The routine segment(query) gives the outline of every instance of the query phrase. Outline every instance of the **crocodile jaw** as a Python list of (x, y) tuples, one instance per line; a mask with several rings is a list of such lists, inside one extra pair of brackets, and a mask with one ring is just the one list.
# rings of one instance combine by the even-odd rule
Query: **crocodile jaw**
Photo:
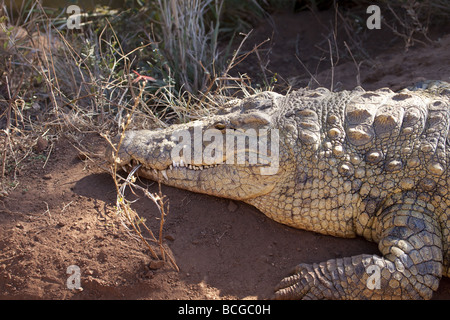
[[(226, 198), (241, 200), (253, 199), (272, 191), (285, 174), (279, 155), (279, 149), (274, 150), (272, 146), (278, 143), (279, 137), (271, 134), (279, 131), (274, 119), (283, 96), (270, 92), (264, 92), (259, 94), (227, 103), (213, 116), (184, 124), (178, 124), (157, 131), (143, 130), (126, 132), (120, 144), (118, 152), (113, 151), (111, 146), (106, 155), (109, 161), (123, 167), (129, 172), (135, 164), (141, 164), (138, 175), (175, 187)], [(242, 138), (247, 142), (235, 145), (232, 152), (227, 150), (228, 136), (230, 131), (237, 135), (232, 140)], [(258, 140), (257, 145), (250, 143), (250, 136)], [(262, 146), (261, 141), (267, 141), (267, 150)], [(180, 141), (187, 144), (180, 150)], [(240, 152), (244, 152), (244, 157), (239, 158)], [(211, 148), (211, 146), (219, 146), (222, 148)], [(256, 155), (257, 161), (250, 156)]]
[(251, 169), (243, 167), (239, 168), (224, 164), (206, 165), (202, 166), (188, 165), (183, 166), (179, 164), (171, 165), (166, 169), (160, 170), (143, 166), (138, 170), (138, 175), (149, 179), (159, 181), (164, 184), (196, 192), (238, 200), (246, 200), (267, 194), (273, 189), (275, 185), (269, 181), (264, 181), (261, 175), (259, 179), (254, 179), (254, 183), (250, 183), (241, 177), (245, 176), (254, 175), (260, 168), (253, 168)]
[(174, 158), (171, 154), (176, 145), (172, 137), (177, 128), (185, 130), (186, 125), (177, 125), (168, 129), (157, 131), (150, 131), (146, 130), (126, 132), (117, 155), (112, 148), (107, 149), (107, 157), (111, 163), (115, 161), (118, 166), (129, 172), (136, 165), (140, 164), (141, 168), (136, 172), (139, 176), (160, 182), (164, 184), (196, 192), (238, 200), (248, 200), (269, 193), (274, 187), (278, 179), (277, 175), (262, 175), (260, 170), (271, 169), (266, 165), (245, 163), (241, 164), (228, 164), (225, 156), (215, 163), (206, 163), (201, 160), (194, 153), (190, 162), (183, 158)]

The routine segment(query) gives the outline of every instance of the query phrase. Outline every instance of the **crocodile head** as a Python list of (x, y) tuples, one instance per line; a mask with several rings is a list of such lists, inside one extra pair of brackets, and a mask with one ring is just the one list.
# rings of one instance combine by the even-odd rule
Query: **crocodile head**
[(126, 132), (116, 152), (111, 147), (107, 151), (107, 157), (111, 163), (114, 161), (128, 172), (136, 164), (142, 164), (137, 175), (168, 185), (196, 192), (238, 200), (249, 200), (268, 193), (273, 189), (280, 177), (281, 171), (278, 132), (275, 115), (283, 96), (272, 92), (264, 92), (253, 96), (226, 104), (216, 115), (184, 124), (173, 125), (167, 128), (154, 131), (144, 130)]

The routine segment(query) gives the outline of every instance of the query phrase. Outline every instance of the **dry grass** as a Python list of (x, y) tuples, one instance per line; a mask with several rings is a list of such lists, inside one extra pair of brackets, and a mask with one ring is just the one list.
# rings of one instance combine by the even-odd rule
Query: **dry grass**
[[(115, 161), (110, 167), (110, 172), (115, 184), (117, 196), (116, 201), (116, 206), (117, 214), (125, 229), (129, 231), (132, 230), (137, 236), (147, 247), (152, 257), (157, 260), (168, 261), (174, 269), (179, 270), (174, 258), (170, 255), (169, 251), (163, 242), (163, 229), (165, 218), (169, 211), (169, 204), (162, 193), (154, 194), (150, 193), (147, 189), (135, 183), (136, 178), (134, 176), (140, 166), (135, 166), (129, 173), (125, 180), (118, 173), (119, 169)], [(139, 190), (149, 199), (155, 204), (160, 214), (160, 224), (158, 234), (157, 238), (153, 231), (147, 226), (146, 222), (132, 207), (132, 201), (127, 200), (125, 192), (127, 187), (135, 194), (134, 190)], [(118, 158), (118, 151), (122, 143), (125, 133), (131, 122), (131, 112), (127, 120), (122, 127), (122, 130), (117, 145), (111, 143), (107, 136), (106, 138), (110, 143), (115, 153), (115, 158)], [(132, 112), (136, 110), (143, 93), (144, 86), (142, 86), (133, 106)], [(159, 256), (152, 246), (157, 245), (159, 249)], [(144, 235), (145, 231), (148, 235), (147, 237)]]
[[(135, 93), (138, 83), (133, 82), (131, 68), (133, 52), (142, 48), (140, 47), (125, 53), (112, 25), (107, 21), (103, 28), (97, 34), (88, 29), (83, 33), (61, 32), (38, 2), (33, 2), (30, 12), (18, 19), (20, 25), (14, 24), (9, 16), (3, 14), (0, 26), (0, 66), (2, 71), (0, 88), (1, 100), (0, 126), (1, 158), (0, 196), (4, 197), (19, 184), (18, 174), (25, 162), (34, 162), (37, 157), (43, 157), (44, 167), (51, 154), (54, 143), (62, 136), (70, 137), (76, 146), (82, 135), (94, 132), (108, 136), (128, 127), (132, 118), (144, 125), (150, 121), (162, 123), (151, 111), (143, 99), (143, 90), (136, 97)], [(146, 225), (131, 208), (123, 193), (124, 189), (132, 184), (131, 178), (121, 181), (117, 172), (119, 168), (114, 168), (112, 175), (117, 186), (117, 214), (127, 228), (134, 230), (141, 240), (146, 244), (154, 258), (158, 257), (148, 240), (142, 234), (141, 227)], [(153, 195), (148, 193), (143, 193), (154, 201), (161, 214), (161, 226), (156, 244), (160, 249), (160, 258), (173, 261), (164, 249), (162, 241), (162, 229), (164, 217), (168, 212), (168, 207), (162, 195)], [(82, 145), (78, 145), (80, 149), (84, 149)]]
[[(45, 166), (52, 154), (53, 146), (61, 136), (69, 138), (75, 147), (105, 169), (105, 163), (95, 155), (89, 153), (81, 141), (82, 136), (89, 133), (97, 133), (105, 137), (105, 144), (117, 135), (122, 136), (127, 129), (164, 127), (172, 123), (189, 121), (214, 112), (235, 94), (248, 95), (255, 92), (244, 77), (232, 78), (227, 73), (249, 53), (241, 55), (237, 49), (226, 61), (218, 50), (220, 2), (216, 0), (176, 1), (160, 1), (159, 24), (154, 26), (152, 34), (143, 32), (147, 39), (126, 36), (120, 24), (120, 17), (100, 16), (93, 17), (91, 23), (84, 25), (82, 31), (67, 31), (61, 18), (49, 17), (38, 2), (30, 0), (28, 10), (24, 6), (13, 20), (3, 2), (0, 20), (0, 147), (0, 197), (4, 197), (21, 182), (17, 174), (27, 168), (26, 163), (36, 166), (36, 158)], [(176, 269), (176, 264), (163, 242), (163, 228), (165, 217), (169, 212), (168, 202), (161, 193), (152, 194), (134, 182), (133, 172), (125, 179), (118, 173), (119, 169), (114, 163), (109, 169), (116, 185), (117, 197), (116, 205), (118, 216), (127, 230), (131, 230), (145, 244), (153, 258), (167, 261)], [(125, 198), (125, 188), (136, 190), (155, 203), (160, 223), (158, 232), (153, 232), (133, 208), (130, 201)], [(153, 63), (151, 68), (143, 68), (142, 57), (149, 57)], [(206, 13), (210, 16), (212, 11), (216, 16), (209, 25), (204, 24)], [(157, 81), (142, 81), (139, 75), (150, 76)], [(131, 16), (130, 19), (139, 21), (143, 17)]]

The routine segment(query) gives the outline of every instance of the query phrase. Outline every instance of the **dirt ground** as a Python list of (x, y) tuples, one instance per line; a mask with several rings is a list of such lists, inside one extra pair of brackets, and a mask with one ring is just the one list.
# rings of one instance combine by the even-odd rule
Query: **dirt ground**
[[(112, 178), (89, 160), (80, 160), (78, 151), (68, 139), (61, 136), (51, 149), (47, 147), (42, 154), (51, 154), (47, 163), (37, 153), (20, 173), (19, 184), (8, 196), (0, 197), (0, 299), (264, 299), (270, 297), (276, 284), (297, 264), (319, 262), (332, 258), (378, 252), (376, 244), (360, 239), (341, 239), (290, 228), (276, 223), (267, 218), (256, 209), (246, 204), (162, 186), (162, 193), (170, 200), (170, 209), (164, 225), (164, 240), (180, 269), (176, 271), (168, 264), (156, 267), (146, 247), (120, 225), (115, 212), (116, 193)], [(275, 14), (273, 19), (278, 29), (274, 34), (269, 23), (253, 31), (253, 44), (273, 35), (268, 68), (297, 87), (306, 85), (311, 78), (305, 66), (322, 85), (329, 87), (331, 76), (329, 56), (319, 48), (329, 48), (323, 38), (333, 13), (325, 12), (315, 15), (304, 13)], [(406, 53), (401, 39), (386, 36), (382, 29), (366, 42), (366, 50), (372, 54), (371, 59), (361, 64), (359, 72), (364, 89), (390, 87), (395, 90), (423, 79), (450, 80), (450, 33), (440, 29), (433, 35), (438, 40), (435, 45), (411, 47)], [(341, 60), (334, 69), (334, 79), (340, 87), (350, 89), (357, 84), (357, 70), (354, 62)], [(157, 226), (159, 214), (154, 204), (148, 199), (142, 198), (134, 204), (135, 210), (152, 225)], [(82, 290), (68, 290), (66, 283), (69, 275), (65, 272), (70, 265), (80, 266)], [(101, 154), (105, 146), (104, 139), (92, 133), (81, 141), (94, 153)], [(444, 277), (434, 299), (450, 299), (450, 280)], [(254, 66), (249, 59), (240, 69), (251, 74)], [(158, 192), (158, 184), (146, 180), (152, 192)], [(261, 59), (266, 59), (268, 52), (263, 46), (260, 50)], [(295, 57), (296, 47), (300, 61)]]

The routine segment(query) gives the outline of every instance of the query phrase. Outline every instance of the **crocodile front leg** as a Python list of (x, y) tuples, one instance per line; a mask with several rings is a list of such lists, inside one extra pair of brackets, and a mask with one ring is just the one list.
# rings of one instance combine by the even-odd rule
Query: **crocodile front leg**
[(408, 199), (404, 199), (399, 203), (392, 205), (384, 210), (377, 219), (375, 231), (382, 257), (374, 255), (360, 255), (351, 257), (334, 259), (317, 264), (301, 264), (296, 267), (293, 275), (284, 279), (276, 289), (275, 298), (282, 299), (430, 299), (433, 293), (437, 288), (442, 274), (443, 262), (441, 232), (438, 224), (424, 202)]

